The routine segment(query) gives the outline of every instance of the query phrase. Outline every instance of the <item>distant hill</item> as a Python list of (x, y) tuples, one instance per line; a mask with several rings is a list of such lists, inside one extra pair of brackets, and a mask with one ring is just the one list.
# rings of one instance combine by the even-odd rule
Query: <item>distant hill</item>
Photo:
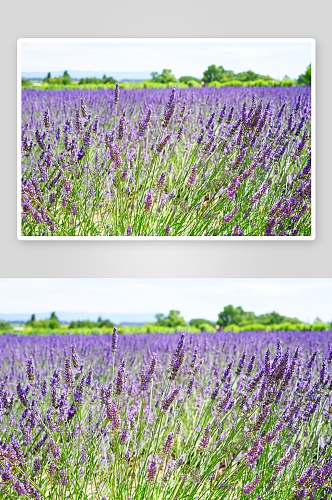
[[(111, 76), (115, 79), (119, 80), (134, 81), (139, 81), (151, 78), (150, 73), (148, 72), (121, 72), (99, 71), (67, 70), (71, 78), (76, 79), (91, 77), (102, 78), (106, 73), (106, 76)], [(41, 79), (46, 78), (48, 72), (22, 72), (22, 77), (30, 79)], [(58, 77), (63, 75), (64, 70), (59, 70), (55, 71), (50, 71), (53, 77)]]
[[(57, 316), (61, 322), (66, 322), (82, 320), (88, 320), (96, 322), (99, 316), (103, 319), (107, 319), (117, 324), (124, 323), (128, 325), (144, 324), (155, 321), (155, 313), (122, 313), (106, 313), (66, 312), (56, 311)], [(0, 313), (0, 320), (11, 322), (27, 322), (31, 317), (32, 312), (36, 315), (36, 319), (46, 319), (50, 317), (51, 312), (38, 312), (32, 311), (28, 314), (17, 313), (9, 314)]]

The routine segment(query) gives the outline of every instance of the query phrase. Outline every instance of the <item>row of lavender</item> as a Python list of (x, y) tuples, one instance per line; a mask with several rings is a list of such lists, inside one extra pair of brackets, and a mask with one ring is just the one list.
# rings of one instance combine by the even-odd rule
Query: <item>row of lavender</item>
[(0, 484), (2, 498), (130, 500), (134, 499), (259, 500), (276, 499), (330, 498), (332, 492), (329, 483), (332, 470), (331, 437), (332, 402), (331, 391), (332, 332), (259, 332), (174, 335), (117, 336), (116, 327), (112, 335), (83, 337), (57, 336), (28, 338), (4, 335), (0, 338), (1, 361), (0, 384), (1, 401)]
[(22, 91), (22, 235), (99, 236), (109, 235), (144, 236), (223, 236), (311, 235), (311, 88), (301, 87), (283, 88), (275, 87), (204, 89), (162, 89), (120, 90), (117, 86), (115, 90), (84, 90), (40, 91), (27, 89)]

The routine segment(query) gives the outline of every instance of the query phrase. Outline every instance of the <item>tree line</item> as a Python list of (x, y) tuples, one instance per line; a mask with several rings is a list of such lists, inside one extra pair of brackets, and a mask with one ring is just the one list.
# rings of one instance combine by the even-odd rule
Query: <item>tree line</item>
[[(284, 324), (293, 325), (295, 328), (306, 323), (296, 317), (290, 317), (282, 315), (275, 311), (258, 315), (251, 311), (246, 311), (240, 306), (235, 307), (231, 304), (224, 307), (223, 310), (219, 313), (216, 321), (212, 321), (204, 318), (193, 318), (187, 323), (179, 310), (170, 310), (168, 316), (158, 312), (155, 317), (156, 321), (145, 325), (149, 327), (149, 331), (157, 331), (165, 328), (182, 330), (189, 327), (193, 327), (202, 331), (211, 331), (227, 329), (233, 326), (241, 328), (244, 328), (250, 325), (258, 325), (266, 327), (270, 327)], [(25, 323), (25, 327), (30, 327), (34, 329), (43, 329), (56, 330), (60, 329), (61, 323), (55, 312), (51, 312), (50, 318), (42, 320), (37, 320), (35, 314)], [(67, 327), (70, 330), (82, 328), (94, 329), (99, 329), (104, 328), (111, 329), (116, 325), (111, 320), (99, 318), (95, 321), (85, 320), (71, 321)], [(8, 329), (12, 324), (5, 322), (0, 322), (0, 330)], [(320, 318), (316, 318), (314, 323), (323, 323)]]
[[(216, 83), (220, 84), (235, 83), (242, 84), (247, 83), (266, 84), (278, 81), (269, 76), (258, 74), (251, 70), (235, 73), (231, 70), (227, 70), (222, 66), (217, 66), (214, 64), (209, 66), (203, 73), (201, 78), (190, 76), (181, 76), (178, 80), (174, 75), (171, 69), (163, 69), (161, 73), (155, 72), (151, 72), (151, 78), (145, 82), (165, 84), (176, 84), (180, 82), (193, 87), (198, 87), (205, 85)], [(45, 84), (66, 86), (74, 84), (72, 79), (66, 70), (62, 76), (56, 77), (52, 77), (51, 72), (41, 81)], [(306, 71), (295, 80), (290, 79), (286, 74), (280, 83), (284, 85), (292, 84), (307, 85), (311, 85), (311, 63), (306, 69)], [(115, 84), (117, 81), (111, 76), (105, 74), (102, 78), (92, 77), (78, 79), (78, 85), (95, 84)], [(32, 82), (26, 78), (22, 78), (22, 87), (27, 87), (32, 86)]]
[[(55, 330), (60, 328), (61, 323), (55, 312), (52, 312), (49, 319), (37, 320), (35, 314), (32, 314), (31, 318), (25, 323), (25, 327), (31, 327), (35, 329), (48, 329)], [(69, 324), (69, 329), (84, 328), (101, 328), (103, 327), (112, 328), (116, 325), (107, 319), (103, 320), (100, 316), (95, 323), (94, 321), (86, 320), (71, 321)]]

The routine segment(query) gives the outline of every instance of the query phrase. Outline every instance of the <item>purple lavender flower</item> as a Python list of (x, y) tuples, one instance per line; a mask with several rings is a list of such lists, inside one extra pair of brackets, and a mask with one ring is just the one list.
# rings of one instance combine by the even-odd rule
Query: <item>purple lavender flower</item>
[(122, 394), (124, 387), (126, 376), (125, 370), (125, 366), (127, 361), (125, 357), (122, 361), (118, 371), (118, 375), (116, 381), (115, 393), (118, 397), (119, 396)]
[(165, 182), (166, 178), (166, 173), (167, 172), (163, 171), (160, 176), (160, 178), (159, 178), (157, 183), (156, 190), (159, 191), (161, 190)]
[(125, 110), (124, 110), (121, 117), (120, 118), (118, 126), (118, 140), (122, 140), (124, 135), (126, 124), (126, 115), (127, 111)]
[(119, 95), (120, 91), (119, 88), (119, 83), (117, 82), (115, 86), (114, 103), (116, 107), (119, 103)]
[(153, 200), (153, 196), (151, 192), (148, 192), (146, 196), (144, 201), (144, 205), (143, 210), (147, 213), (149, 213), (151, 211)]
[(110, 420), (113, 432), (118, 433), (120, 432), (121, 428), (121, 421), (120, 417), (119, 410), (116, 403), (108, 402), (106, 404), (106, 414), (108, 419)]
[(68, 475), (66, 471), (64, 470), (60, 470), (59, 473), (58, 477), (58, 481), (60, 485), (67, 485), (69, 481), (68, 480)]
[(117, 326), (114, 326), (113, 330), (112, 341), (112, 350), (113, 354), (115, 354), (117, 350), (117, 343), (118, 337), (117, 330)]
[(35, 369), (34, 365), (33, 360), (32, 358), (29, 358), (27, 364), (27, 368), (26, 368), (28, 379), (32, 386), (33, 384), (34, 386), (35, 376)]
[(205, 429), (203, 435), (199, 444), (198, 449), (199, 452), (203, 452), (206, 449), (211, 438), (211, 428), (209, 424)]
[(69, 389), (72, 389), (73, 387), (73, 379), (71, 366), (69, 357), (67, 357), (65, 363), (64, 377), (66, 385)]
[(163, 150), (169, 141), (171, 137), (170, 133), (169, 135), (165, 136), (165, 137), (158, 145), (157, 143), (156, 149), (158, 153), (162, 153)]
[(169, 433), (167, 438), (165, 442), (164, 443), (161, 453), (162, 457), (164, 458), (169, 454), (174, 441), (174, 435), (171, 431), (171, 433)]
[(252, 482), (248, 483), (244, 486), (243, 492), (247, 495), (253, 492), (257, 487), (257, 482), (258, 484), (261, 478), (261, 473), (257, 475)]
[(155, 458), (153, 458), (150, 463), (148, 468), (147, 479), (150, 484), (151, 484), (154, 482), (157, 472), (157, 462)]
[(190, 174), (187, 181), (187, 185), (188, 187), (192, 187), (194, 185), (197, 175), (197, 167), (195, 166), (193, 166)]
[(162, 121), (162, 127), (165, 128), (167, 127), (174, 112), (175, 108), (175, 103), (176, 89), (177, 88), (173, 87), (167, 104), (164, 113)]
[(50, 116), (49, 111), (47, 108), (44, 113), (44, 124), (46, 129), (49, 130), (50, 128)]
[(171, 394), (166, 398), (163, 400), (162, 405), (162, 409), (166, 412), (169, 408), (177, 396), (180, 390), (180, 387), (177, 387), (177, 388), (173, 390)]
[(75, 344), (72, 344), (71, 349), (71, 357), (74, 368), (77, 369), (79, 368), (79, 362)]

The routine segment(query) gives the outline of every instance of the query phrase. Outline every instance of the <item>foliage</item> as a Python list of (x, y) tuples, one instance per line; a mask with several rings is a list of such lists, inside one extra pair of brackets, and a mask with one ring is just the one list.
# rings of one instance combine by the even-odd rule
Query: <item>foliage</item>
[[(206, 86), (219, 88), (224, 87), (274, 87), (293, 86), (297, 83), (293, 80), (282, 81), (272, 80), (260, 80), (250, 81), (226, 80), (222, 82), (216, 81), (206, 84)], [(60, 90), (64, 89), (69, 90), (75, 90), (79, 88), (81, 90), (96, 90), (101, 89), (105, 90), (114, 88), (114, 84), (110, 83), (104, 83), (101, 81), (98, 83), (79, 83), (79, 81), (72, 81), (71, 84), (62, 85), (61, 83), (48, 83), (43, 81), (40, 86), (34, 88), (37, 90)], [(141, 82), (119, 82), (120, 89), (164, 89), (171, 88), (175, 82), (161, 83), (150, 80), (145, 80)], [(201, 88), (202, 85), (195, 80), (187, 81), (186, 83), (179, 80), (176, 84), (178, 88), (188, 89), (191, 88)], [(87, 79), (82, 79), (86, 81)]]
[(30, 320), (29, 320), (24, 324), (27, 326), (33, 326), (36, 321), (36, 315), (33, 313), (31, 316)]
[(169, 315), (165, 317), (163, 314), (157, 314), (156, 317), (157, 321), (155, 324), (156, 328), (160, 326), (173, 328), (180, 327), (185, 327), (188, 325), (187, 324), (183, 318), (184, 317), (180, 317), (180, 311), (174, 310), (170, 310)]
[(268, 82), (273, 80), (271, 77), (258, 74), (250, 70), (245, 72), (241, 72), (236, 74), (232, 71), (228, 70), (225, 70), (223, 66), (210, 65), (207, 70), (203, 71), (203, 78), (202, 80), (206, 83), (217, 82), (221, 83), (230, 82), (239, 82), (239, 84), (247, 82), (254, 82), (257, 80)]
[(52, 77), (50, 71), (47, 75), (45, 79), (43, 79), (43, 83), (47, 83), (49, 85), (56, 85), (67, 86), (71, 84), (72, 80), (67, 70), (65, 70), (63, 76), (59, 77)]
[(323, 321), (317, 321), (319, 322), (314, 322), (312, 326), (311, 325), (311, 330), (316, 331), (318, 331), (329, 330), (331, 326), (330, 324), (322, 322)]
[(272, 325), (290, 324), (297, 325), (302, 323), (299, 319), (286, 317), (281, 315), (275, 311), (256, 316), (254, 312), (247, 312), (242, 309), (242, 307), (234, 307), (232, 304), (224, 307), (223, 311), (219, 313), (217, 324), (221, 327), (226, 327), (230, 325), (236, 325), (240, 327), (249, 326), (251, 330), (255, 329), (252, 325), (255, 323), (259, 324), (262, 328)]
[(98, 85), (101, 84), (113, 84), (113, 86), (116, 82), (116, 80), (112, 77), (107, 77), (105, 74), (102, 79), (101, 79), (94, 77), (81, 78), (79, 81), (79, 85), (94, 84)]
[(32, 314), (31, 319), (26, 322), (25, 326), (36, 330), (43, 329), (50, 330), (48, 329), (55, 330), (60, 329), (60, 322), (58, 318), (55, 313), (56, 312), (52, 312), (49, 319), (41, 320), (36, 320), (35, 314)]
[(11, 323), (5, 321), (1, 321), (0, 319), (0, 331), (3, 332), (9, 332), (13, 331), (13, 327)]
[(252, 312), (245, 312), (241, 306), (235, 307), (235, 309), (233, 305), (228, 305), (224, 307), (223, 311), (220, 312), (218, 316), (218, 320), (216, 324), (221, 327), (225, 327), (231, 324), (236, 324), (234, 325), (242, 326), (246, 324), (253, 323), (255, 320), (255, 314)]
[(189, 88), (201, 88), (201, 83), (200, 83), (195, 80), (188, 80), (185, 84), (186, 87)]
[(161, 74), (156, 73), (158, 72), (151, 72), (152, 82), (165, 84), (174, 83), (172, 84), (177, 83), (177, 80), (170, 69), (163, 69)]
[(294, 86), (296, 85), (296, 81), (286, 77), (284, 77), (282, 81), (280, 83), (281, 86), (285, 86), (287, 87)]
[(21, 80), (21, 84), (22, 88), (25, 88), (32, 87), (32, 83), (29, 79), (25, 78), (22, 77)]
[(281, 315), (275, 311), (256, 316), (256, 320), (260, 323), (264, 325), (279, 324), (286, 322), (293, 324), (298, 324), (302, 322), (300, 320), (296, 318), (292, 318)]
[(189, 76), (183, 76), (179, 78), (179, 82), (183, 83), (190, 87), (195, 87), (200, 88), (201, 86), (201, 79)]
[(227, 79), (229, 80), (233, 80), (234, 78), (234, 72), (232, 71), (227, 71), (221, 66), (217, 67), (215, 64), (208, 66), (207, 70), (204, 71), (202, 81), (206, 82), (204, 83), (209, 83), (215, 81), (219, 81), (219, 82), (223, 81)]
[(273, 79), (269, 76), (268, 76), (257, 74), (251, 70), (246, 71), (238, 73), (234, 75), (237, 80), (245, 82), (259, 80), (268, 81), (272, 81)]
[(193, 326), (200, 327), (200, 325), (204, 324), (205, 325), (209, 325), (214, 328), (216, 324), (216, 323), (209, 320), (204, 319), (200, 318), (196, 318), (198, 319), (192, 319), (189, 321), (189, 325)]
[(311, 85), (311, 64), (309, 64), (309, 65), (307, 68), (305, 73), (300, 75), (297, 81), (298, 84), (305, 85)]
[(237, 333), (243, 331), (253, 331), (264, 330), (268, 332), (278, 331), (278, 332), (282, 331), (286, 332), (291, 331), (327, 331), (331, 329), (331, 325), (328, 323), (320, 322), (316, 322), (312, 324), (288, 322), (283, 322), (281, 323), (265, 325), (261, 323), (244, 324), (243, 326), (239, 326), (236, 324), (230, 324), (223, 329), (224, 332), (233, 332)]
[(69, 324), (69, 329), (82, 328), (86, 327), (89, 328), (100, 328), (104, 327), (108, 328), (112, 328), (116, 325), (109, 320), (108, 319), (104, 320), (103, 321), (101, 317), (99, 317), (97, 321), (98, 322), (95, 322), (87, 320), (71, 321)]
[(205, 322), (201, 323), (196, 327), (202, 332), (214, 332), (216, 331), (215, 327), (211, 326), (212, 325), (208, 322), (209, 323), (203, 323)]

